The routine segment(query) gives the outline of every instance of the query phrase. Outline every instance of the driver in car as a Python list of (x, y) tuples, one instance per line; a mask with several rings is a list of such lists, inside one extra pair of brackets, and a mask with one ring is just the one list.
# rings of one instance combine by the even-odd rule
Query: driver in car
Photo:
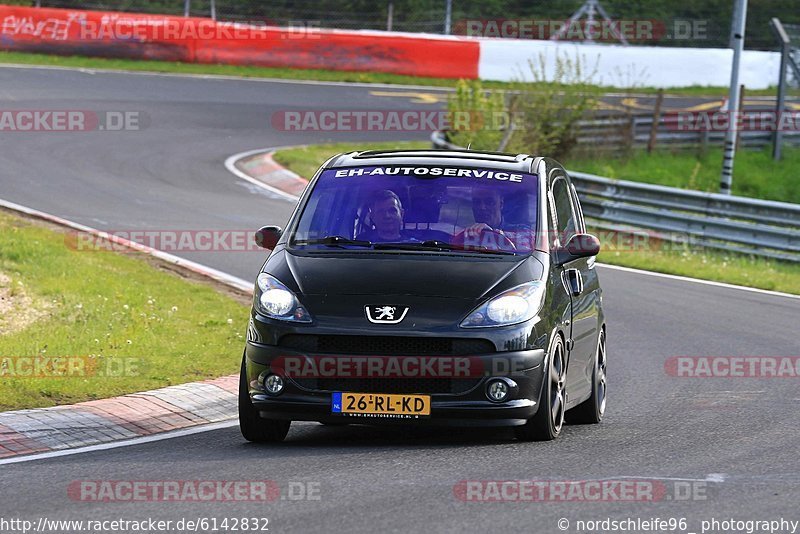
[[(516, 249), (514, 243), (503, 232), (504, 223), (502, 211), (504, 203), (503, 196), (494, 188), (474, 188), (472, 194), (472, 209), (475, 223), (467, 227), (453, 238), (453, 244), (472, 246), (487, 246), (492, 249)], [(494, 238), (486, 235), (487, 232), (494, 234)]]
[(482, 232), (488, 231), (492, 231), (503, 234), (503, 218), (502, 214), (503, 204), (503, 197), (496, 189), (482, 188), (477, 188), (473, 190), (472, 199), (472, 209), (474, 218), (476, 222), (464, 229), (464, 239), (468, 242), (474, 242), (478, 240)]

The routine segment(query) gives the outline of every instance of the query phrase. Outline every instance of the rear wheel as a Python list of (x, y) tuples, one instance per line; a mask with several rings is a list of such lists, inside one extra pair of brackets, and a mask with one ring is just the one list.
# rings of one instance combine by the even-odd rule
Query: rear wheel
[(535, 415), (522, 426), (515, 427), (515, 433), (518, 440), (523, 441), (551, 441), (560, 435), (564, 420), (565, 406), (566, 361), (563, 340), (557, 335), (549, 355), (538, 409)]
[(592, 380), (592, 392), (590, 398), (585, 401), (570, 411), (567, 416), (570, 423), (587, 424), (596, 424), (602, 421), (606, 406), (606, 371), (607, 367), (605, 330), (601, 330), (599, 335), (598, 344), (595, 357), (595, 362)]
[(282, 442), (287, 434), (292, 421), (262, 419), (253, 405), (249, 395), (245, 362), (245, 358), (243, 355), (240, 377), (238, 404), (240, 431), (245, 439), (252, 442)]

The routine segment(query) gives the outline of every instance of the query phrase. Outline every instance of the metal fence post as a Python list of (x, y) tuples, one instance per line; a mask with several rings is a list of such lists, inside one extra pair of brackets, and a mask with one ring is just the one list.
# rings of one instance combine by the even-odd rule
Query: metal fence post
[(188, 17), (190, 16), (191, 6), (191, 0), (184, 0), (184, 17)]
[[(737, 0), (736, 17), (733, 21), (731, 34), (734, 45), (731, 73), (731, 84), (728, 102), (728, 111), (730, 115), (737, 105), (739, 100), (739, 73), (741, 57), (744, 46), (745, 29), (747, 6), (747, 0)], [(725, 140), (722, 170), (720, 184), (720, 193), (731, 195), (736, 141), (738, 134), (738, 127), (737, 120), (729, 121)]]
[(773, 137), (773, 159), (778, 162), (781, 158), (783, 134), (779, 126), (781, 115), (784, 111), (784, 105), (786, 92), (787, 78), (787, 64), (789, 60), (790, 44), (790, 40), (783, 26), (778, 18), (771, 18), (770, 25), (777, 36), (781, 44), (781, 57), (778, 90), (775, 112), (776, 114), (776, 128)]
[(387, 19), (387, 24), (386, 31), (391, 32), (393, 27), (393, 2), (389, 2), (388, 6)]
[(630, 154), (634, 148), (636, 136), (636, 118), (632, 113), (628, 113), (626, 124), (626, 128), (625, 132), (623, 149), (626, 155)]
[(708, 149), (710, 142), (710, 135), (709, 130), (704, 128), (701, 132), (699, 132), (700, 136), (701, 150), (702, 153), (706, 153)]
[(444, 27), (444, 35), (450, 35), (451, 31), (452, 4), (452, 0), (446, 0), (445, 20)]
[(654, 149), (656, 144), (658, 130), (661, 114), (661, 109), (663, 101), (664, 93), (663, 89), (659, 89), (658, 94), (653, 113), (649, 139), (647, 147), (647, 152), (651, 154)]
[[(744, 119), (744, 114), (745, 108), (744, 104), (745, 84), (740, 85), (739, 99), (736, 110), (739, 115)], [(736, 142), (735, 147), (738, 152), (741, 145), (741, 130), (737, 128)], [(734, 120), (738, 121), (740, 117), (735, 116)], [(742, 121), (743, 125), (744, 123), (743, 119)]]

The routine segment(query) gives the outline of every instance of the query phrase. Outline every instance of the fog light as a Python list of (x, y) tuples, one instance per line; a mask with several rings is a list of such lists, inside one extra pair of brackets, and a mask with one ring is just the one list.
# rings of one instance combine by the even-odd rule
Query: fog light
[(264, 386), (267, 393), (273, 395), (279, 395), (283, 391), (284, 387), (284, 381), (282, 377), (278, 375), (274, 374), (270, 374), (265, 378), (264, 382)]
[(511, 392), (511, 387), (507, 382), (501, 379), (493, 379), (487, 384), (486, 391), (487, 398), (491, 401), (496, 402), (503, 402), (507, 400)]

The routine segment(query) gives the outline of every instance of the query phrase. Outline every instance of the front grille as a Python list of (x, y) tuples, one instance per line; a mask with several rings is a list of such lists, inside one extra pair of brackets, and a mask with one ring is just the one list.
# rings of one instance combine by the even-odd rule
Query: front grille
[(300, 387), (307, 390), (328, 391), (326, 392), (338, 391), (362, 393), (429, 394), (462, 394), (472, 389), (480, 382), (481, 378), (471, 378), (335, 378), (293, 378), (292, 380)]
[(495, 352), (495, 346), (491, 341), (483, 339), (445, 338), (389, 336), (306, 335), (302, 334), (288, 334), (279, 339), (279, 346), (289, 349), (307, 353), (326, 354), (392, 356), (417, 356), (468, 355), (490, 354)]
[[(465, 356), (495, 353), (496, 349), (491, 341), (483, 339), (443, 338), (389, 336), (306, 335), (302, 334), (288, 334), (279, 339), (279, 347), (311, 354), (333, 354), (343, 356), (356, 355), (379, 356), (418, 356), (427, 357), (450, 356)], [(318, 377), (302, 378), (296, 377), (291, 379), (300, 387), (307, 390), (324, 391), (343, 391), (368, 393), (429, 394), (462, 394), (474, 388), (481, 381), (480, 377), (455, 378), (445, 377), (377, 377), (373, 378), (349, 377)]]

